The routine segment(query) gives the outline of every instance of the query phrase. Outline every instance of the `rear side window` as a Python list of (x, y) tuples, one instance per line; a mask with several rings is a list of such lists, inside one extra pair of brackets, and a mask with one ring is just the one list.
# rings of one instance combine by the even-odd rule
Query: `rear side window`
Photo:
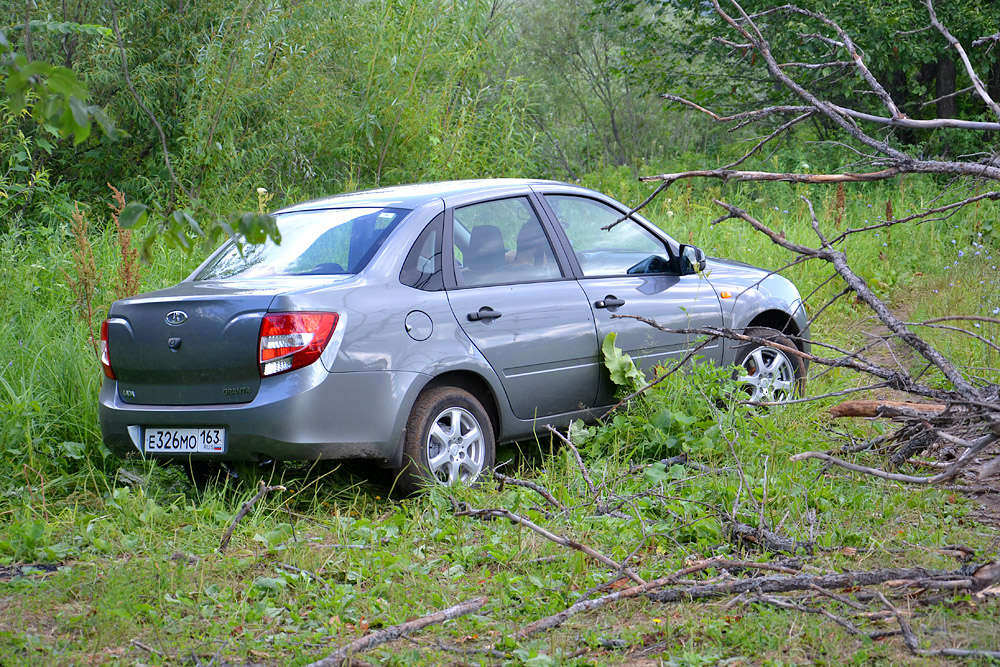
[(195, 279), (208, 280), (238, 277), (246, 278), (295, 275), (323, 275), (356, 274), (366, 266), (390, 233), (409, 211), (391, 208), (351, 208), (296, 212), (279, 215), (277, 221), (282, 240), (279, 246), (269, 239), (262, 244), (232, 243), (221, 253)]
[(400, 283), (426, 291), (437, 291), (443, 289), (442, 266), (442, 238), (444, 217), (442, 213), (430, 223), (419, 236), (404, 261), (400, 276)]

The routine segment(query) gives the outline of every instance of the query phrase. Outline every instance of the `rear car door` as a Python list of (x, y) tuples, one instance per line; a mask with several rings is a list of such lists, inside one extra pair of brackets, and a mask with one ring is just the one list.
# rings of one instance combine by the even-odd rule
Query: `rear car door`
[[(551, 192), (542, 195), (548, 211), (565, 237), (577, 266), (580, 284), (586, 294), (597, 324), (598, 336), (602, 342), (609, 332), (617, 332), (617, 346), (627, 352), (647, 375), (653, 367), (678, 361), (704, 341), (705, 337), (663, 331), (635, 319), (615, 319), (613, 315), (634, 315), (653, 320), (665, 328), (678, 330), (722, 325), (721, 305), (717, 293), (704, 275), (680, 275), (675, 255), (668, 242), (636, 219), (630, 218), (617, 222), (626, 214), (608, 203), (582, 195)], [(698, 350), (698, 355), (717, 362), (722, 361), (723, 343), (717, 338)], [(597, 404), (611, 402), (614, 390), (606, 378)]]
[(564, 254), (552, 242), (539, 217), (535, 196), (525, 192), (519, 195), (450, 203), (446, 212), (446, 266), (445, 271), (449, 303), (461, 327), (492, 366), (501, 381), (514, 414), (522, 420), (580, 410), (593, 405), (600, 381), (597, 335), (593, 314), (583, 290), (573, 277)]

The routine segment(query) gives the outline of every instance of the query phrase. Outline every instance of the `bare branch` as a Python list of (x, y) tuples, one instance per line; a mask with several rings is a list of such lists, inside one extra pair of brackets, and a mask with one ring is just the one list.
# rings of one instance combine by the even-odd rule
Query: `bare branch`
[(635, 597), (680, 581), (682, 577), (711, 568), (728, 569), (767, 569), (792, 574), (797, 571), (788, 568), (771, 564), (748, 561), (731, 561), (722, 557), (704, 560), (665, 576), (649, 582), (611, 593), (595, 599), (581, 601), (556, 614), (536, 620), (518, 631), (515, 636), (521, 639), (558, 626), (579, 613), (600, 608), (617, 601)]
[[(732, 216), (742, 219), (759, 231), (763, 232), (778, 245), (803, 255), (815, 256), (831, 263), (847, 284), (875, 313), (884, 324), (919, 354), (938, 368), (947, 379), (964, 398), (980, 402), (982, 398), (979, 393), (941, 353), (928, 343), (911, 332), (886, 306), (871, 290), (865, 281), (850, 268), (843, 252), (830, 249), (816, 249), (791, 243), (739, 208), (718, 200), (713, 201), (726, 209)], [(993, 421), (995, 430), (1000, 434), (1000, 415)]]
[(533, 482), (525, 480), (520, 480), (503, 474), (494, 469), (492, 472), (493, 476), (503, 484), (509, 484), (513, 486), (518, 486), (530, 489), (534, 491), (544, 498), (547, 502), (560, 511), (566, 509), (547, 489)]
[(218, 549), (221, 552), (225, 551), (231, 539), (233, 533), (238, 522), (246, 516), (257, 502), (263, 498), (268, 492), (279, 490), (285, 490), (284, 486), (277, 485), (273, 486), (268, 486), (261, 482), (257, 493), (249, 500), (244, 503), (238, 512), (234, 517), (224, 534)]
[(714, 584), (699, 584), (682, 589), (674, 589), (652, 593), (648, 596), (655, 601), (665, 603), (736, 595), (751, 591), (759, 593), (787, 592), (797, 590), (808, 590), (816, 586), (828, 589), (837, 589), (858, 586), (872, 586), (896, 580), (914, 580), (918, 581), (941, 580), (949, 580), (964, 576), (959, 572), (932, 570), (921, 568), (892, 568), (883, 570), (867, 571), (851, 571), (840, 573), (821, 575), (800, 574), (791, 576), (771, 576), (748, 579), (740, 579)]
[(791, 461), (799, 461), (812, 458), (823, 460), (842, 468), (888, 480), (914, 484), (937, 484), (953, 480), (963, 468), (971, 462), (975, 454), (995, 442), (1000, 438), (992, 433), (978, 440), (974, 447), (966, 451), (967, 455), (953, 464), (942, 473), (930, 477), (906, 475), (888, 472), (878, 469), (856, 464), (833, 457), (823, 452), (803, 452), (790, 457)]
[(502, 508), (489, 508), (487, 509), (467, 509), (456, 512), (454, 516), (468, 516), (485, 519), (490, 518), (504, 518), (530, 529), (545, 538), (559, 545), (580, 551), (584, 553), (615, 571), (623, 574), (639, 584), (645, 583), (640, 577), (631, 570), (617, 563), (611, 559), (589, 547), (564, 536), (557, 535), (538, 525), (526, 518)]
[(727, 169), (697, 170), (640, 177), (641, 182), (665, 181), (671, 184), (678, 180), (697, 178), (713, 178), (725, 181), (784, 182), (819, 184), (850, 182), (864, 182), (879, 181), (894, 178), (905, 172), (895, 168), (866, 173), (819, 174), (781, 173), (753, 171), (743, 171)]
[(593, 497), (595, 494), (595, 487), (584, 464), (579, 452), (574, 443), (566, 436), (550, 425), (546, 425), (546, 428), (560, 439), (570, 449), (586, 483), (590, 493)]
[(615, 221), (601, 228), (603, 230), (607, 231), (629, 218), (642, 209), (671, 184), (666, 182), (659, 186), (644, 200), (637, 206)]
[(1000, 200), (1000, 191), (990, 191), (963, 200), (908, 216), (885, 221), (880, 223), (858, 228), (849, 228), (840, 235), (834, 238), (832, 243), (837, 244), (849, 235), (867, 231), (889, 227), (917, 220), (921, 220), (935, 214), (956, 211), (969, 204), (986, 199), (994, 201)]
[(783, 69), (793, 68), (810, 69), (823, 69), (829, 67), (849, 67), (854, 63), (847, 61), (831, 61), (829, 62), (820, 62), (816, 63), (796, 62), (781, 63), (777, 66)]
[(339, 649), (325, 658), (308, 664), (306, 667), (341, 667), (342, 665), (357, 664), (357, 660), (352, 660), (352, 656), (384, 643), (391, 642), (428, 627), (469, 614), (478, 612), (489, 600), (485, 597), (480, 597), (404, 623), (381, 629), (358, 639)]
[(925, 0), (931, 23), (958, 53), (977, 93), (998, 118), (1000, 118), (1000, 106), (991, 98), (982, 82), (975, 71), (969, 58), (962, 45), (947, 29), (939, 20), (934, 9), (932, 0)]
[(787, 122), (780, 126), (770, 134), (761, 140), (740, 158), (724, 167), (726, 169), (730, 169), (742, 163), (754, 155), (761, 150), (761, 148), (772, 140), (780, 135), (787, 133), (792, 127), (814, 116), (814, 112), (810, 111), (799, 116)]
[(781, 608), (793, 610), (805, 613), (821, 614), (843, 627), (850, 633), (856, 635), (864, 634), (851, 622), (824, 609), (813, 607), (808, 607), (794, 603), (784, 598), (765, 595), (751, 597), (745, 601), (749, 604), (756, 603), (764, 603), (773, 605)]
[(969, 86), (960, 90), (950, 93), (920, 104), (918, 108), (923, 109), (938, 102), (966, 93), (975, 89), (974, 86)]
[[(828, 102), (824, 102), (824, 108), (820, 109), (806, 105), (801, 106), (785, 105), (775, 106), (728, 116), (721, 116), (699, 105), (678, 96), (663, 94), (663, 99), (684, 104), (711, 117), (720, 122), (755, 120), (776, 114), (799, 113), (810, 111), (819, 111), (829, 116), (826, 110), (840, 117), (862, 120), (884, 126), (926, 130), (939, 129), (964, 129), (980, 131), (1000, 131), (1000, 122), (972, 121), (950, 118), (922, 119), (913, 119), (905, 116), (893, 117), (885, 117), (860, 111)], [(862, 134), (855, 124), (851, 124), (852, 131), (847, 132), (856, 139)], [(904, 162), (911, 158), (894, 150), (893, 158)], [(872, 146), (879, 152), (885, 154), (881, 147), (881, 141), (878, 146)]]
[(972, 47), (978, 47), (988, 43), (992, 47), (993, 44), (1000, 43), (1000, 31), (991, 35), (977, 39), (972, 42)]

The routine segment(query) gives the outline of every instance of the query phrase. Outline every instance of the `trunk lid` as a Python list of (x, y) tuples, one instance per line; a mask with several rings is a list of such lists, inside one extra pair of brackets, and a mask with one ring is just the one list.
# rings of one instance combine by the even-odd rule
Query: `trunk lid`
[(127, 403), (154, 405), (200, 405), (250, 402), (256, 396), (261, 382), (258, 367), (258, 338), (262, 319), (276, 295), (330, 283), (329, 277), (320, 280), (297, 277), (271, 280), (185, 282), (170, 288), (115, 302), (110, 311), (108, 326), (108, 350), (122, 400)]

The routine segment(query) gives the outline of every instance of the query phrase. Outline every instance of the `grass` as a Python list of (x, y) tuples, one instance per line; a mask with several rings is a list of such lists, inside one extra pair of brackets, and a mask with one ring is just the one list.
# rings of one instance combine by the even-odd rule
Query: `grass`
[[(376, 648), (364, 658), (379, 664), (646, 664), (892, 664), (913, 659), (897, 637), (879, 641), (856, 638), (828, 619), (757, 605), (726, 607), (725, 602), (659, 605), (640, 598), (576, 617), (554, 631), (516, 642), (506, 637), (535, 618), (561, 611), (587, 590), (614, 578), (607, 567), (508, 521), (455, 516), (452, 503), (508, 509), (628, 564), (646, 580), (677, 569), (693, 559), (716, 555), (769, 560), (729, 543), (717, 512), (734, 513), (741, 522), (767, 525), (820, 548), (806, 562), (819, 570), (869, 569), (899, 565), (955, 569), (959, 564), (940, 548), (958, 543), (976, 550), (978, 563), (998, 557), (996, 532), (971, 520), (972, 500), (945, 491), (908, 487), (786, 460), (795, 452), (832, 446), (823, 402), (761, 413), (719, 404), (726, 375), (703, 369), (671, 379), (650, 398), (597, 429), (573, 431), (591, 477), (621, 502), (621, 516), (596, 515), (591, 494), (570, 452), (544, 437), (497, 452), (507, 474), (544, 485), (567, 509), (556, 512), (528, 489), (488, 482), (475, 489), (435, 490), (409, 499), (389, 497), (390, 480), (372, 467), (334, 464), (261, 469), (256, 474), (288, 488), (267, 496), (237, 527), (229, 550), (217, 553), (220, 536), (254, 488), (229, 480), (198, 488), (177, 467), (130, 462), (124, 466), (145, 481), (132, 487), (116, 474), (122, 463), (103, 453), (95, 415), (100, 372), (61, 271), (72, 270), (69, 228), (52, 228), (6, 237), (0, 245), (0, 438), (0, 575), (0, 605), (0, 664), (176, 664), (186, 662), (304, 664), (365, 633), (481, 595), (491, 598), (483, 613), (429, 629), (413, 639)], [(852, 238), (845, 246), (853, 266), (898, 310), (911, 319), (961, 313), (989, 316), (998, 303), (993, 239), (978, 236), (994, 209), (983, 208), (881, 237)], [(704, 203), (721, 193), (796, 240), (812, 243), (802, 189), (694, 184), (672, 188), (645, 213), (678, 239), (697, 243), (711, 253), (778, 268), (790, 257), (739, 222), (708, 225), (718, 212)], [(914, 630), (927, 646), (999, 647), (998, 604), (957, 596), (937, 605), (912, 608)], [(884, 218), (888, 199), (898, 216), (932, 201), (934, 183), (912, 179), (899, 184), (853, 188), (845, 196), (844, 224)], [(815, 324), (814, 336), (842, 345), (861, 343), (874, 324), (852, 299), (842, 299)], [(927, 335), (970, 373), (996, 381), (996, 354), (951, 331), (934, 330)], [(173, 284), (198, 260), (164, 253), (144, 276), (144, 290)], [(611, 170), (590, 177), (588, 183), (632, 202), (643, 196), (628, 174)], [(683, 452), (715, 472), (653, 466), (629, 475), (629, 466)], [(788, 273), (805, 294), (820, 286), (831, 270), (812, 261)], [(110, 232), (92, 237), (98, 268), (113, 276), (115, 246)], [(863, 382), (842, 372), (830, 372), (810, 382), (813, 394)], [(834, 189), (807, 191), (825, 215), (836, 206)], [(872, 421), (843, 425), (858, 439), (886, 428)], [(493, 643), (507, 655), (502, 659), (474, 652)], [(863, 630), (894, 629), (894, 624), (870, 619)], [(997, 329), (961, 324), (989, 339)], [(840, 290), (828, 285), (816, 292), (820, 302)], [(57, 567), (49, 573), (21, 569), (46, 563)], [(468, 652), (442, 651), (438, 639)]]

